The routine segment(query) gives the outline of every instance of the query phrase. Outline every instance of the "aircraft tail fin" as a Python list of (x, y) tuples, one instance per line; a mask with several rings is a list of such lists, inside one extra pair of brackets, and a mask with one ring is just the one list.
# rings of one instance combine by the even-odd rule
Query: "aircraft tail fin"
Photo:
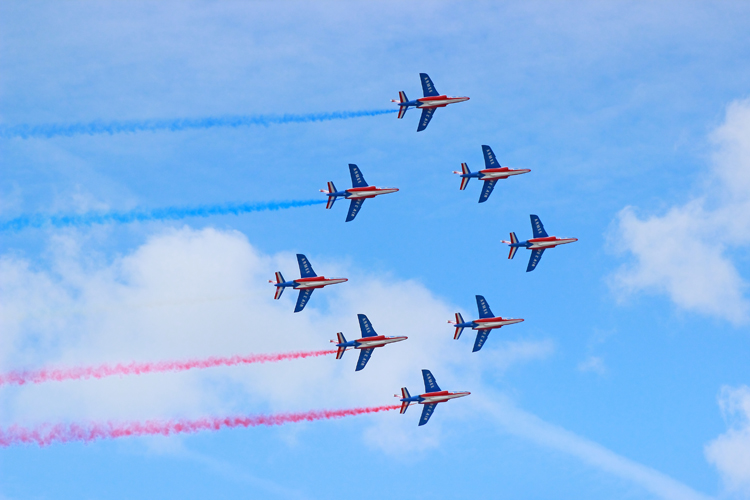
[[(337, 335), (337, 339), (339, 344), (343, 344), (347, 342), (342, 332), (338, 332)], [(336, 359), (341, 359), (346, 349), (345, 347), (338, 347), (338, 350), (336, 355)]]
[[(275, 292), (274, 299), (277, 300), (280, 298), (285, 288), (281, 286), (277, 286)], [(275, 275), (276, 280), (276, 284), (284, 283), (284, 279), (282, 274), (280, 272), (276, 272)]]
[[(518, 243), (518, 239), (515, 233), (516, 232), (511, 232), (510, 235), (510, 244), (514, 244)], [(508, 259), (513, 259), (518, 249), (518, 247), (510, 247), (510, 251), (509, 254)]]
[[(399, 94), (399, 101), (392, 100), (394, 101), (392, 102), (398, 102), (401, 104), (408, 102), (408, 99), (404, 91), (400, 91)], [(398, 119), (402, 119), (408, 109), (408, 106), (399, 106), (398, 116), (397, 117)]]
[[(464, 190), (467, 186), (470, 179), (470, 177), (462, 177), (461, 179), (460, 190)], [(466, 163), (462, 163), (461, 165), (462, 169), (462, 173), (465, 175), (467, 174), (471, 174), (467, 164)]]
[[(454, 339), (459, 339), (465, 327), (461, 327), (457, 326), (456, 327), (454, 335)], [(461, 314), (462, 313), (456, 313), (456, 325), (464, 323), (464, 320)]]
[[(407, 401), (403, 401), (401, 406), (400, 413), (404, 414), (408, 408), (410, 404), (411, 403)], [(403, 387), (401, 390), (403, 399), (407, 399), (411, 397), (409, 392), (407, 388)]]
[(327, 192), (320, 190), (325, 193), (329, 195), (328, 200), (326, 205), (326, 209), (331, 209), (334, 204), (337, 198), (337, 196), (331, 196), (331, 194), (336, 192), (336, 189), (334, 184), (331, 180), (327, 184), (328, 190), (329, 191), (326, 193)]

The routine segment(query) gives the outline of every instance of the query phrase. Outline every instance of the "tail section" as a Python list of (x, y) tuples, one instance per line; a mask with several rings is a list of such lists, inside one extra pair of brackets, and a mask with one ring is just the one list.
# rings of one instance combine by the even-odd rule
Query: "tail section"
[[(401, 406), (400, 413), (404, 414), (408, 408), (410, 404), (411, 403), (407, 401), (403, 401)], [(403, 387), (401, 390), (402, 394), (402, 399), (407, 399), (411, 397), (409, 392), (407, 388)]]
[(336, 193), (336, 189), (334, 184), (331, 180), (327, 184), (328, 189), (327, 193), (326, 192), (321, 190), (321, 192), (325, 192), (324, 193), (328, 194), (328, 200), (326, 205), (326, 209), (331, 209), (334, 204), (337, 198), (337, 196), (333, 196), (330, 194), (335, 193)]
[[(470, 177), (462, 177), (461, 179), (460, 190), (464, 190), (467, 186), (470, 179)], [(467, 164), (465, 163), (461, 164), (462, 168), (462, 172), (464, 175), (471, 174)]]
[[(342, 332), (338, 332), (337, 334), (338, 344), (342, 344), (346, 343), (346, 340)], [(336, 355), (336, 359), (341, 359), (346, 349), (345, 347), (338, 347), (338, 350)]]
[[(399, 91), (399, 100), (391, 100), (391, 102), (397, 102), (401, 104), (408, 102), (408, 99), (404, 91)], [(400, 105), (397, 118), (402, 119), (408, 109), (408, 105)]]
[[(454, 335), (454, 339), (459, 339), (465, 327), (461, 327), (457, 326), (456, 327)], [(460, 313), (456, 313), (456, 324), (463, 324), (464, 320), (461, 314)]]
[[(275, 292), (274, 299), (277, 300), (281, 297), (284, 290), (284, 287), (280, 286), (277, 286)], [(284, 283), (285, 281), (282, 274), (280, 272), (276, 272), (275, 275), (276, 280), (276, 284)], [(269, 282), (273, 283), (273, 280)]]
[[(508, 259), (513, 259), (518, 249), (518, 247), (513, 247), (511, 246), (509, 253)], [(516, 244), (518, 243), (518, 239), (515, 233), (511, 231), (510, 236), (510, 243), (512, 244)]]

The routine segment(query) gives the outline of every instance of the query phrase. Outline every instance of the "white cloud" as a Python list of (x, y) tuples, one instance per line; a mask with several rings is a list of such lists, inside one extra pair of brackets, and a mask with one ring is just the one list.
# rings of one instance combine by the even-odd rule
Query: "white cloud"
[(721, 474), (727, 489), (746, 498), (750, 498), (750, 387), (744, 386), (734, 388), (724, 386), (719, 397), (719, 405), (723, 415), (729, 426), (728, 431), (706, 445), (705, 453), (709, 462), (715, 465)]
[(725, 121), (711, 136), (716, 147), (711, 164), (710, 178), (700, 195), (682, 205), (671, 207), (665, 215), (640, 218), (633, 207), (627, 207), (620, 212), (613, 241), (615, 247), (632, 254), (636, 261), (624, 267), (614, 276), (614, 285), (621, 291), (631, 293), (643, 290), (667, 294), (678, 307), (720, 317), (736, 324), (745, 323), (749, 318), (750, 306), (744, 294), (747, 285), (738, 272), (727, 251), (733, 248), (744, 248), (750, 243), (750, 100), (733, 102), (728, 108)]

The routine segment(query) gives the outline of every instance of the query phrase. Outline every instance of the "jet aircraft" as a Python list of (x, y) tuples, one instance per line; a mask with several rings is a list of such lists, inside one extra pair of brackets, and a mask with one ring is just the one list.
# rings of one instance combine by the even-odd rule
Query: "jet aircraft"
[(338, 197), (342, 197), (351, 200), (346, 222), (353, 221), (366, 199), (373, 198), (378, 195), (387, 194), (399, 191), (397, 188), (379, 188), (375, 186), (369, 186), (365, 180), (358, 166), (354, 164), (349, 164), (349, 166), (352, 182), (352, 188), (341, 191), (337, 191), (332, 181), (328, 183), (328, 191), (320, 190), (320, 192), (325, 193), (329, 198), (325, 209), (330, 209)]
[(508, 244), (510, 248), (508, 259), (513, 259), (518, 248), (524, 247), (532, 251), (526, 272), (534, 271), (544, 251), (548, 248), (552, 248), (562, 244), (566, 244), (578, 241), (578, 238), (559, 238), (555, 236), (548, 236), (538, 216), (532, 214), (530, 216), (533, 234), (533, 238), (520, 242), (514, 232), (510, 233), (510, 241), (502, 240), (502, 243)]
[(451, 321), (447, 323), (455, 325), (455, 330), (454, 339), (458, 339), (465, 328), (471, 328), (477, 331), (477, 335), (472, 352), (476, 352), (480, 350), (486, 341), (491, 330), (507, 325), (523, 322), (524, 319), (503, 318), (494, 315), (485, 299), (482, 295), (476, 295), (477, 306), (480, 318), (476, 320), (465, 322), (461, 314), (456, 312), (456, 319), (455, 323)]
[[(400, 413), (405, 413), (408, 407), (412, 404), (422, 404), (424, 406), (418, 426), (425, 425), (432, 415), (437, 404), (453, 399), (470, 395), (470, 392), (450, 392), (441, 390), (437, 384), (433, 376), (429, 370), (422, 370), (426, 393), (412, 397), (406, 387), (401, 388), (402, 395), (400, 399), (402, 403)], [(394, 395), (398, 398), (400, 396)]]
[(422, 114), (418, 125), (417, 132), (424, 130), (430, 122), (435, 111), (439, 107), (444, 107), (449, 104), (466, 101), (470, 99), (469, 97), (450, 97), (446, 95), (440, 95), (435, 88), (429, 76), (425, 73), (420, 73), (420, 77), (422, 85), (424, 97), (409, 101), (404, 91), (399, 91), (399, 100), (391, 100), (391, 102), (396, 102), (399, 106), (398, 118), (402, 119), (409, 107), (415, 107), (422, 110)]
[(374, 349), (388, 344), (402, 341), (408, 338), (404, 336), (394, 337), (388, 337), (376, 334), (368, 318), (363, 314), (357, 314), (362, 334), (361, 340), (354, 340), (347, 342), (342, 332), (337, 333), (338, 341), (333, 341), (338, 349), (336, 359), (341, 359), (345, 351), (350, 348), (361, 350), (355, 371), (359, 371), (363, 369), (369, 360)]
[(464, 190), (468, 184), (470, 178), (477, 178), (485, 182), (484, 183), (478, 202), (481, 203), (487, 201), (495, 186), (498, 180), (505, 179), (509, 177), (530, 172), (530, 169), (511, 169), (507, 167), (501, 167), (498, 163), (494, 154), (490, 146), (482, 145), (485, 163), (485, 169), (472, 173), (469, 169), (467, 163), (461, 163), (462, 171), (454, 171), (453, 174), (460, 174), (461, 179), (460, 190)]
[(276, 282), (269, 280), (269, 283), (273, 283), (276, 288), (274, 299), (279, 299), (285, 288), (291, 287), (300, 291), (296, 304), (294, 312), (302, 311), (310, 298), (314, 289), (321, 288), (330, 285), (348, 281), (348, 278), (326, 278), (323, 276), (317, 276), (305, 255), (301, 254), (297, 254), (297, 258), (300, 270), (301, 278), (286, 282), (280, 272), (275, 272)]

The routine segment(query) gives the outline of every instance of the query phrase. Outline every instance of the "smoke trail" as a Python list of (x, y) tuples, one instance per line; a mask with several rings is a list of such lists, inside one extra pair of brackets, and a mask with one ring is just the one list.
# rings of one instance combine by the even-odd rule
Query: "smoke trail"
[(68, 137), (76, 135), (90, 135), (128, 133), (132, 133), (144, 131), (178, 131), (194, 129), (205, 129), (219, 127), (226, 127), (235, 128), (255, 125), (266, 126), (277, 124), (317, 122), (348, 119), (360, 117), (374, 116), (398, 112), (397, 109), (381, 110), (342, 111), (323, 113), (293, 114), (275, 115), (246, 115), (198, 118), (192, 119), (187, 118), (156, 120), (138, 120), (103, 122), (98, 121), (85, 123), (29, 125), (0, 126), (0, 138), (37, 138)]
[(217, 357), (179, 361), (143, 362), (133, 362), (125, 364), (105, 364), (94, 366), (43, 369), (30, 371), (12, 371), (5, 373), (0, 373), (0, 386), (13, 384), (18, 385), (35, 384), (53, 381), (58, 381), (88, 379), (99, 379), (112, 376), (137, 375), (153, 373), (186, 371), (193, 369), (202, 369), (214, 367), (276, 362), (285, 360), (300, 359), (335, 354), (337, 350), (322, 350), (320, 351), (307, 351), (272, 354), (256, 354), (244, 356)]
[(115, 212), (97, 212), (80, 214), (58, 215), (45, 215), (37, 214), (29, 216), (23, 216), (0, 223), (0, 231), (22, 230), (26, 228), (84, 226), (95, 224), (118, 223), (129, 223), (139, 221), (172, 220), (190, 217), (207, 217), (215, 215), (241, 214), (254, 212), (280, 210), (326, 203), (326, 200), (299, 200), (295, 201), (251, 203), (236, 203), (205, 205), (190, 207), (169, 207), (150, 210), (135, 210)]
[(35, 444), (39, 446), (46, 446), (56, 443), (81, 442), (89, 443), (97, 440), (158, 435), (167, 436), (171, 435), (204, 431), (217, 431), (225, 428), (267, 426), (283, 425), (289, 423), (334, 419), (400, 409), (399, 405), (332, 410), (317, 410), (305, 412), (225, 417), (208, 417), (196, 419), (149, 420), (141, 422), (96, 422), (59, 424), (44, 424), (32, 427), (13, 425), (5, 429), (0, 429), (0, 448), (23, 444)]

